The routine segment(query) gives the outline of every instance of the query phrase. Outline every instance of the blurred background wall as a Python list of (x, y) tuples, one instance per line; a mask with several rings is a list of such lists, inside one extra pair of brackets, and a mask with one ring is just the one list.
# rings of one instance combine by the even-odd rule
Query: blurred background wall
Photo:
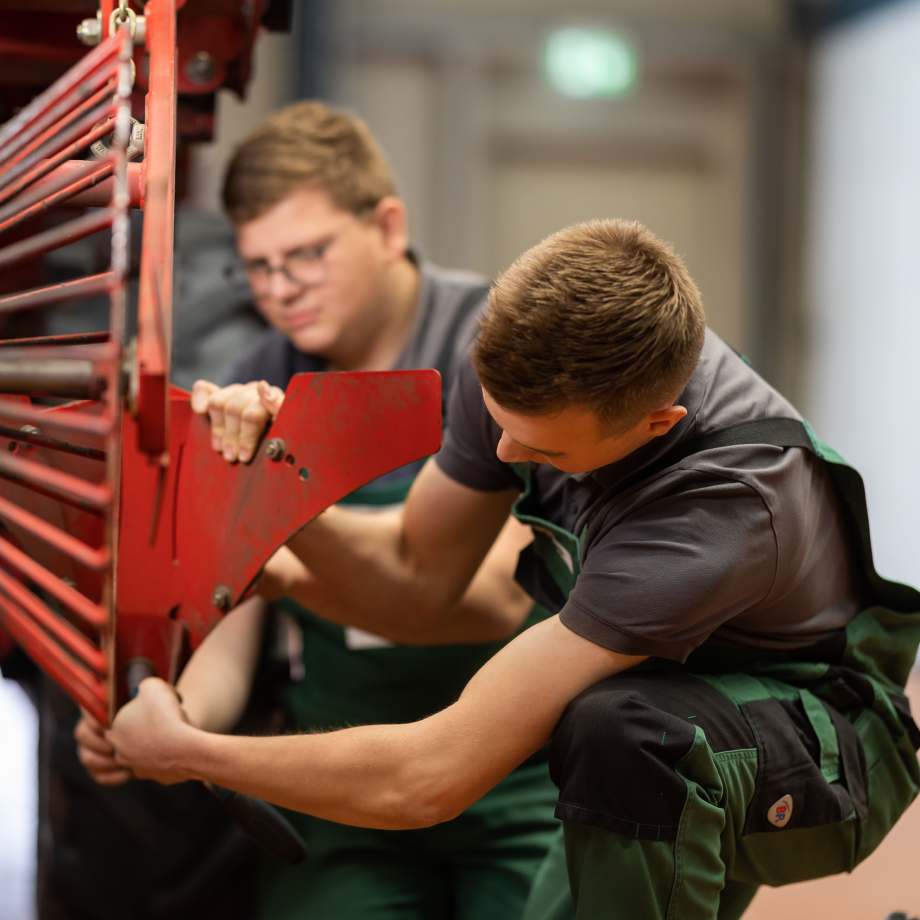
[[(218, 102), (218, 137), (192, 152), (188, 199), (196, 207), (219, 211), (219, 178), (236, 141), (266, 116), (295, 98), (319, 95), (362, 115), (376, 132), (393, 165), (409, 210), (412, 235), (427, 256), (441, 264), (474, 268), (494, 277), (545, 235), (575, 221), (614, 215), (643, 220), (684, 255), (702, 290), (712, 327), (777, 380), (796, 389), (800, 376), (793, 236), (797, 225), (801, 79), (799, 39), (788, 4), (777, 0), (607, 0), (575, 0), (564, 7), (541, 0), (343, 0), (334, 4), (311, 0), (296, 5), (292, 34), (264, 36), (255, 62), (255, 81), (244, 104), (227, 95)], [(555, 30), (572, 26), (618, 32), (635, 48), (639, 76), (631, 90), (611, 97), (571, 98), (550, 87), (542, 67), (545, 43)]]

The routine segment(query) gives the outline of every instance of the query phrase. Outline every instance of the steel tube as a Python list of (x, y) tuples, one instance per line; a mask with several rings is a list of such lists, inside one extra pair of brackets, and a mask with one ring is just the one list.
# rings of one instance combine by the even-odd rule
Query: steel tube
[(90, 626), (100, 629), (106, 625), (108, 618), (105, 609), (95, 603), (35, 561), (6, 539), (0, 536), (0, 557), (22, 574), (54, 597)]
[(93, 362), (84, 360), (61, 359), (41, 360), (5, 360), (0, 355), (0, 393), (87, 400), (99, 400), (105, 390), (107, 381), (104, 375), (96, 373)]
[(103, 723), (107, 721), (105, 685), (89, 670), (76, 662), (8, 597), (0, 593), (0, 619), (19, 645), (63, 687), (71, 693), (79, 704), (86, 708)]
[(18, 293), (0, 299), (0, 314), (35, 308), (99, 295), (108, 294), (114, 279), (111, 272), (100, 274)]
[(109, 208), (84, 216), (0, 249), (0, 270), (23, 260), (41, 255), (89, 236), (112, 225), (113, 213)]
[[(90, 161), (67, 161), (57, 168), (58, 170), (70, 167), (74, 163), (84, 163), (95, 168), (82, 173), (78, 179), (52, 193), (32, 195), (33, 191), (45, 179), (39, 179), (25, 192), (0, 208), (0, 234), (84, 193), (92, 195), (94, 186), (107, 183), (113, 184), (110, 178), (115, 165), (109, 161), (94, 163)], [(105, 204), (111, 203), (111, 195)]]
[(106, 672), (106, 658), (103, 652), (70, 623), (55, 612), (22, 584), (0, 569), (0, 590), (20, 606), (19, 607), (81, 662), (86, 665), (99, 676), (104, 676)]
[(101, 436), (108, 435), (112, 427), (109, 419), (67, 409), (43, 409), (15, 401), (4, 399), (0, 395), (0, 418), (34, 424), (43, 428), (49, 426)]

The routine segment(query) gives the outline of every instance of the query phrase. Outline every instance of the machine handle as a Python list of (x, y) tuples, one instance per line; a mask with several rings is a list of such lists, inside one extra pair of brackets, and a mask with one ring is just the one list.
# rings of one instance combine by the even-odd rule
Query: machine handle
[(301, 836), (279, 810), (263, 800), (210, 783), (203, 783), (218, 800), (226, 811), (254, 842), (271, 855), (289, 865), (298, 865), (308, 856), (308, 850)]

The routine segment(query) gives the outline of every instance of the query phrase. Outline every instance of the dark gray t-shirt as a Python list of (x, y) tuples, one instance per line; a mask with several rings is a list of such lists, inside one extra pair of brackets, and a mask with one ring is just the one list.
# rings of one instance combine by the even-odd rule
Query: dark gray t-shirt
[[(859, 608), (859, 588), (849, 540), (837, 498), (824, 463), (803, 449), (753, 445), (726, 447), (691, 456), (647, 480), (622, 490), (616, 488), (678, 444), (738, 422), (769, 416), (800, 418), (794, 408), (736, 355), (721, 339), (709, 330), (699, 365), (678, 401), (689, 413), (673, 430), (620, 461), (585, 475), (564, 473), (546, 464), (535, 464), (533, 477), (543, 517), (577, 535), (587, 526), (582, 549), (582, 571), (561, 611), (562, 622), (577, 634), (619, 653), (656, 656), (682, 661), (702, 643), (774, 649), (800, 648), (819, 642), (854, 617)], [(501, 432), (485, 408), (476, 375), (469, 363), (461, 368), (449, 402), (451, 425), (436, 463), (452, 479), (482, 492), (522, 487), (516, 472), (494, 454)]]

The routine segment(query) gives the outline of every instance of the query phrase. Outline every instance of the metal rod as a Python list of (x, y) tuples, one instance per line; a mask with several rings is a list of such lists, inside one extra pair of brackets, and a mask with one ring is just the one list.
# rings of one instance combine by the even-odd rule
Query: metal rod
[(26, 431), (22, 429), (10, 428), (0, 424), (0, 436), (8, 437), (14, 442), (22, 442), (36, 446), (54, 450), (99, 461), (105, 461), (106, 457), (105, 451), (94, 448), (75, 445), (67, 442)]
[(19, 645), (62, 686), (68, 690), (78, 702), (104, 723), (108, 720), (105, 685), (89, 670), (76, 662), (8, 597), (0, 594), (0, 619)]
[(0, 396), (0, 418), (34, 424), (43, 428), (49, 426), (101, 436), (106, 436), (111, 430), (111, 421), (107, 418), (63, 408), (50, 409), (31, 406), (22, 402), (5, 399)]
[(38, 216), (59, 205), (85, 192), (92, 194), (91, 190), (98, 184), (104, 184), (112, 174), (114, 165), (110, 160), (97, 163), (89, 161), (68, 161), (58, 166), (58, 170), (70, 167), (74, 163), (84, 163), (95, 168), (81, 175), (79, 179), (51, 194), (33, 196), (33, 192), (45, 179), (39, 179), (25, 192), (0, 208), (0, 234)]
[(113, 217), (112, 209), (105, 209), (84, 216), (0, 249), (0, 270), (20, 261), (49, 252), (85, 238), (103, 229), (111, 226)]
[(110, 559), (107, 549), (96, 549), (79, 540), (50, 523), (0, 496), (0, 517), (17, 526), (83, 565), (95, 571), (105, 571)]
[(117, 56), (121, 46), (117, 40), (109, 39), (90, 51), (50, 87), (34, 99), (24, 108), (0, 128), (0, 156), (4, 156), (7, 146), (32, 123), (36, 121), (63, 96), (97, 70), (103, 67), (108, 60)]
[(58, 146), (58, 139), (45, 145), (48, 149), (39, 148), (36, 154), (37, 165), (32, 165), (32, 160), (25, 160), (9, 171), (5, 178), (0, 175), (0, 203), (6, 202), (38, 178), (47, 174), (54, 168), (79, 153), (97, 140), (112, 132), (114, 107), (110, 102), (97, 108), (75, 124), (66, 132), (67, 138), (64, 146)]
[(8, 540), (0, 536), (0, 556), (22, 574), (54, 597), (90, 626), (99, 629), (106, 625), (108, 617), (105, 610), (38, 563)]
[(54, 336), (43, 336), (13, 339), (0, 339), (0, 348), (5, 347), (50, 346), (93, 344), (108, 342), (110, 338), (109, 331), (100, 331), (98, 332), (69, 334)]
[(39, 121), (32, 125), (15, 143), (11, 144), (0, 166), (4, 170), (8, 170), (31, 155), (36, 149), (51, 138), (57, 136), (80, 115), (100, 104), (107, 95), (111, 95), (115, 87), (117, 70), (117, 66), (114, 62), (95, 74), (75, 91), (66, 96)]
[(41, 307), (74, 300), (107, 294), (113, 281), (112, 272), (100, 274), (18, 293), (0, 299), (0, 314)]
[[(24, 485), (34, 484), (79, 502), (81, 507), (86, 506), (104, 510), (108, 507), (111, 497), (111, 493), (108, 486), (89, 483), (78, 477), (60, 470), (56, 470), (39, 463), (4, 452), (0, 452), (0, 474)], [(4, 506), (0, 502), (0, 509)], [(0, 514), (6, 513), (0, 510)]]
[(93, 670), (98, 676), (104, 676), (106, 671), (106, 659), (102, 651), (71, 624), (50, 608), (23, 585), (0, 569), (0, 590), (19, 605), (25, 613), (29, 615), (78, 659)]

